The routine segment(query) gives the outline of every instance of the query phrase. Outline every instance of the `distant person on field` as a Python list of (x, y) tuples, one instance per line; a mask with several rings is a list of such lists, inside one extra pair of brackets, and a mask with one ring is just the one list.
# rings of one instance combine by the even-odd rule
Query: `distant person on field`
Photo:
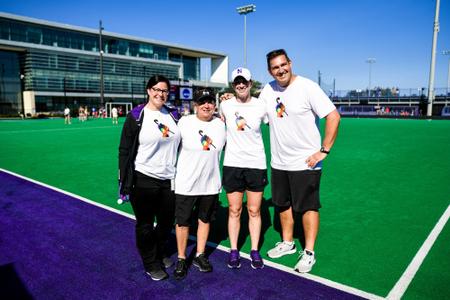
[[(340, 116), (332, 102), (317, 84), (310, 80), (292, 73), (292, 63), (284, 49), (271, 51), (267, 55), (267, 61), (268, 71), (275, 80), (265, 85), (260, 95), (260, 100), (265, 101), (270, 126), (271, 152), (271, 174), (272, 200), (279, 213), (282, 232), (282, 241), (276, 244), (274, 248), (268, 251), (267, 255), (272, 258), (277, 258), (297, 252), (293, 237), (294, 227), (294, 214), (301, 215), (305, 238), (305, 246), (294, 269), (299, 272), (309, 272), (316, 262), (314, 250), (315, 243), (319, 228), (319, 210), (321, 206), (319, 199), (319, 189), (321, 174), (322, 162), (329, 154), (336, 138), (340, 120)], [(321, 140), (318, 118), (325, 118), (325, 137)]]
[(84, 114), (85, 116), (84, 108), (81, 106), (80, 105), (78, 112), (79, 121), (82, 122), (84, 122)]
[(84, 121), (87, 121), (89, 116), (89, 111), (88, 106), (85, 106), (84, 114), (85, 112), (84, 117)]
[(112, 119), (112, 124), (118, 124), (118, 109), (115, 107), (113, 107), (111, 111)]
[(66, 124), (71, 124), (71, 121), (70, 110), (67, 106), (64, 110), (65, 125)]

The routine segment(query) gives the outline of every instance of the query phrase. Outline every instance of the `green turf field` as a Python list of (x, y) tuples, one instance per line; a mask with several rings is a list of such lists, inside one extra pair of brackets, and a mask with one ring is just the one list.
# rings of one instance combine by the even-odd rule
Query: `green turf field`
[[(322, 178), (321, 195), (321, 227), (316, 247), (317, 262), (312, 274), (383, 297), (387, 296), (450, 203), (450, 122), (437, 120), (357, 119), (343, 119), (337, 140), (331, 154), (325, 162)], [(131, 212), (129, 204), (117, 206), (117, 150), (122, 125), (113, 126), (110, 119), (89, 121), (83, 124), (74, 119), (72, 125), (65, 125), (62, 119), (48, 120), (0, 121), (0, 167), (127, 212)], [(450, 233), (448, 223), (435, 243), (405, 294), (403, 299), (444, 299), (450, 296), (450, 252), (449, 247)], [(279, 239), (279, 227), (274, 219), (274, 209), (270, 202), (271, 192), (269, 186), (265, 192), (265, 200), (262, 207), (263, 227), (261, 252), (267, 260), (265, 254)], [(226, 230), (227, 204), (224, 195), (221, 195), (221, 205), (211, 240), (229, 247)], [(297, 254), (273, 261), (292, 267), (296, 264)], [(249, 252), (249, 238), (243, 242), (242, 250)], [(246, 231), (246, 215), (240, 231)], [(268, 128), (263, 128), (268, 146)]]

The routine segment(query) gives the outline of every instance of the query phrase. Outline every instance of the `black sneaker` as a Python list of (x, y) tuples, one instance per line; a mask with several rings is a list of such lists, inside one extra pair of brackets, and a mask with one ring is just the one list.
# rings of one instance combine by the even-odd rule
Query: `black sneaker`
[(197, 258), (196, 256), (193, 260), (193, 265), (197, 267), (202, 272), (212, 272), (212, 266), (206, 257), (205, 254), (201, 253)]
[(178, 259), (175, 270), (174, 271), (174, 275), (175, 279), (180, 280), (184, 279), (186, 277), (188, 268), (187, 265), (186, 260), (181, 258), (178, 258)]
[(168, 278), (169, 276), (166, 271), (165, 271), (162, 269), (155, 269), (157, 270), (150, 271), (146, 271), (146, 273), (150, 276), (152, 280), (157, 281), (163, 280)]
[(166, 256), (162, 258), (162, 263), (163, 267), (167, 269), (168, 268), (172, 267), (173, 265), (173, 261), (168, 257)]

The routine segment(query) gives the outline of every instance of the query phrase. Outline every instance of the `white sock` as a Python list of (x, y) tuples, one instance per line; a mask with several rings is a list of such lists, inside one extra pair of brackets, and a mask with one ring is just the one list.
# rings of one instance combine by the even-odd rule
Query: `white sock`
[(294, 241), (284, 241), (282, 242), (290, 246), (294, 245)]

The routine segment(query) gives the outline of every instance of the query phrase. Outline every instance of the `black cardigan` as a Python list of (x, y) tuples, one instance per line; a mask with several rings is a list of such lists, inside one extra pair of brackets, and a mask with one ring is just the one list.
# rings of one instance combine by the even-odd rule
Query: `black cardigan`
[[(133, 176), (135, 167), (135, 160), (139, 144), (139, 135), (144, 117), (144, 108), (146, 104), (141, 104), (129, 112), (123, 127), (119, 147), (119, 191), (121, 195), (129, 195), (134, 184)], [(165, 105), (164, 106), (177, 124), (178, 117), (176, 108), (172, 108)]]

